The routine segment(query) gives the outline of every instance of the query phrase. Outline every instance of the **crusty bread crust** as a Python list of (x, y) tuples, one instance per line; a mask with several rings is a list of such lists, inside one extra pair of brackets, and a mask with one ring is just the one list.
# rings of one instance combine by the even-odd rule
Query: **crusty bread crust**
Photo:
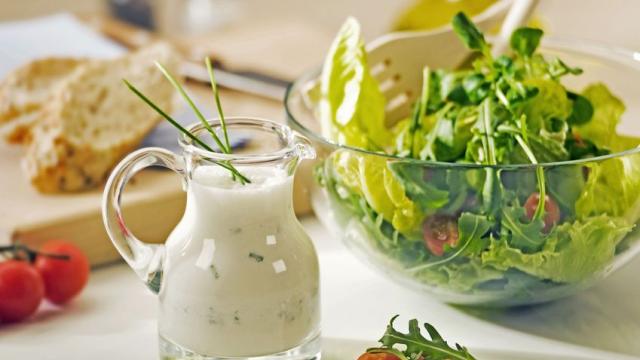
[(112, 167), (124, 156), (137, 146), (144, 136), (134, 139), (127, 143), (121, 143), (108, 149), (98, 150), (87, 144), (74, 144), (69, 142), (61, 132), (54, 131), (41, 135), (37, 129), (36, 134), (37, 141), (32, 142), (32, 146), (28, 147), (27, 154), (23, 160), (22, 167), (30, 178), (32, 185), (39, 191), (45, 193), (74, 192), (93, 188), (103, 183)]
[(41, 109), (51, 101), (51, 97), (70, 75), (81, 66), (90, 61), (85, 59), (65, 58), (43, 58), (31, 62), (11, 72), (0, 84), (0, 136), (10, 143), (20, 144), (28, 141), (30, 128), (42, 117)]
[(90, 62), (81, 66), (68, 77), (52, 96), (49, 104), (42, 109), (40, 120), (31, 127), (27, 152), (23, 162), (23, 168), (32, 183), (39, 191), (47, 193), (80, 191), (95, 187), (103, 182), (117, 162), (136, 147), (161, 119), (157, 114), (138, 98), (123, 84), (122, 79), (126, 78), (164, 110), (170, 112), (172, 108), (174, 93), (171, 85), (155, 67), (154, 61), (159, 61), (173, 73), (177, 73), (178, 59), (176, 54), (167, 44), (159, 44), (116, 60)]

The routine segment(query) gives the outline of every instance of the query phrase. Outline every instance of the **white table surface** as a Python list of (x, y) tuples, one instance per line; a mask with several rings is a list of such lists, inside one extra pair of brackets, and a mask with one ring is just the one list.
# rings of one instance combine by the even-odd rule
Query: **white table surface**
[[(389, 318), (395, 314), (401, 314), (398, 325), (413, 317), (433, 323), (447, 339), (464, 344), (471, 348), (494, 348), (507, 350), (541, 352), (573, 356), (584, 356), (590, 359), (640, 359), (640, 287), (637, 276), (640, 270), (639, 258), (599, 285), (576, 296), (549, 304), (504, 312), (461, 309), (440, 303), (426, 295), (400, 287), (362, 264), (354, 257), (311, 216), (302, 221), (315, 243), (320, 257), (322, 284), (323, 331), (325, 337), (369, 340), (373, 346), (383, 332)], [(0, 327), (0, 360), (26, 359), (106, 359), (157, 359), (156, 318), (156, 299), (125, 264), (116, 264), (93, 271), (90, 282), (81, 297), (64, 309), (45, 306), (30, 322)], [(628, 354), (605, 353), (603, 350)]]

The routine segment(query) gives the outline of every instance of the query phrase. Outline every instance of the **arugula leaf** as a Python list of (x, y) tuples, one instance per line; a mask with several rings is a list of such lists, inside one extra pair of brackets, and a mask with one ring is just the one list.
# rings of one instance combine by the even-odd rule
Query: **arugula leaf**
[(428, 262), (408, 269), (407, 270), (411, 272), (418, 272), (422, 270), (446, 264), (462, 255), (466, 256), (479, 254), (489, 243), (482, 238), (492, 228), (492, 223), (488, 220), (486, 216), (473, 214), (468, 212), (463, 212), (458, 219), (458, 230), (459, 238), (457, 246), (452, 248), (447, 245), (447, 250), (452, 249), (456, 250), (444, 258), (432, 262)]
[(524, 57), (530, 57), (535, 51), (539, 45), (541, 38), (543, 35), (543, 31), (539, 29), (526, 27), (521, 28), (517, 29), (512, 33), (510, 40), (510, 45), (513, 50), (520, 55)]
[(470, 49), (482, 52), (486, 57), (490, 57), (490, 48), (483, 35), (480, 31), (467, 16), (464, 12), (459, 12), (453, 17), (452, 22), (453, 29), (464, 44)]
[(395, 177), (403, 186), (406, 194), (421, 210), (424, 214), (432, 213), (437, 209), (441, 208), (447, 204), (449, 200), (449, 192), (438, 188), (429, 181), (425, 179), (425, 174), (426, 168), (422, 165), (400, 162), (389, 163), (389, 168)]
[(532, 151), (536, 156), (538, 162), (542, 163), (562, 161), (569, 159), (569, 155), (562, 142), (553, 138), (549, 133), (543, 132), (539, 135), (529, 134), (529, 145)]
[[(539, 163), (560, 161), (569, 159), (570, 155), (567, 151), (563, 142), (553, 137), (553, 134), (546, 132), (541, 132), (537, 134), (527, 132), (528, 146)], [(505, 159), (510, 163), (519, 164), (530, 162), (529, 158), (522, 148), (517, 148), (513, 151), (509, 152)], [(497, 130), (502, 133), (508, 133), (514, 135), (520, 135), (522, 131), (513, 126), (508, 126), (500, 125)]]
[(525, 218), (525, 211), (523, 207), (519, 206), (505, 207), (502, 213), (502, 219), (501, 224), (504, 229), (508, 230), (511, 236), (509, 243), (510, 245), (528, 252), (536, 251), (540, 248), (546, 239), (546, 238), (542, 232), (544, 227), (544, 221), (541, 219), (534, 219), (527, 223), (523, 223), (521, 219)]
[(409, 321), (409, 333), (403, 333), (396, 330), (393, 325), (398, 316), (398, 314), (391, 319), (386, 331), (380, 340), (381, 348), (368, 349), (367, 352), (383, 351), (386, 349), (393, 349), (395, 345), (404, 345), (405, 349), (401, 351), (407, 358), (415, 358), (421, 356), (430, 360), (476, 360), (465, 347), (458, 344), (452, 349), (448, 344), (431, 324), (425, 322), (423, 325), (430, 337), (430, 340), (423, 336), (417, 319), (413, 319)]
[(580, 198), (585, 186), (585, 178), (582, 167), (576, 166), (564, 166), (562, 167), (557, 167), (547, 170), (546, 174), (549, 193), (556, 201), (559, 205), (561, 209), (561, 213), (567, 217), (572, 217), (575, 213), (575, 207), (576, 201)]
[(485, 215), (479, 215), (468, 212), (463, 212), (458, 219), (459, 239), (459, 247), (464, 250), (463, 254), (478, 254), (488, 243), (484, 237), (493, 225)]

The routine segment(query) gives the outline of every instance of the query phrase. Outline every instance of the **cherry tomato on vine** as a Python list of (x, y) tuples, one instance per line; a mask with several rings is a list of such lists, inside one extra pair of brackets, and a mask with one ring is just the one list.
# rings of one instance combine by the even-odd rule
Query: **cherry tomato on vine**
[[(545, 211), (543, 220), (544, 222), (544, 231), (549, 232), (552, 228), (560, 219), (560, 210), (558, 204), (549, 195), (545, 195), (545, 200), (544, 209)], [(528, 220), (532, 220), (540, 200), (540, 194), (537, 192), (533, 192), (527, 199), (524, 205), (526, 216)]]
[(16, 260), (8, 260), (0, 263), (0, 323), (7, 322), (16, 322), (25, 319), (35, 313), (41, 302), (44, 296), (45, 289), (42, 277), (34, 267), (26, 261)]
[(442, 256), (444, 253), (444, 247), (446, 243), (453, 247), (456, 245), (459, 237), (456, 218), (446, 215), (432, 215), (426, 219), (423, 225), (423, 238), (425, 245), (431, 253), (437, 256)]
[[(35, 266), (43, 278), (45, 287), (45, 297), (50, 301), (56, 304), (64, 304), (79, 294), (88, 281), (90, 268), (88, 259), (80, 249), (74, 245), (63, 241), (53, 240), (44, 244), (40, 250), (42, 254), (37, 256)], [(63, 259), (47, 256), (47, 254), (63, 255), (67, 255), (69, 258)]]

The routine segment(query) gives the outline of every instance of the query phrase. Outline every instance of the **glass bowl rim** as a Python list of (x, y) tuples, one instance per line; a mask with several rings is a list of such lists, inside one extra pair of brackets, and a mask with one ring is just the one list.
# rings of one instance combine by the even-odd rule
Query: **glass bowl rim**
[[(428, 167), (455, 168), (466, 169), (464, 168), (521, 169), (549, 168), (562, 166), (581, 165), (634, 155), (640, 153), (640, 146), (625, 150), (589, 158), (551, 162), (519, 164), (500, 164), (496, 165), (468, 163), (460, 163), (425, 160), (401, 157), (396, 155), (382, 153), (336, 143), (329, 140), (299, 122), (292, 112), (290, 102), (294, 89), (299, 88), (303, 81), (316, 77), (320, 74), (322, 67), (317, 67), (305, 73), (287, 86), (284, 99), (284, 105), (287, 121), (291, 121), (293, 130), (300, 131), (306, 137), (327, 146), (356, 152), (361, 154), (379, 156), (391, 161), (400, 161)], [(612, 61), (632, 60), (638, 66), (637, 70), (640, 74), (640, 52), (633, 51), (623, 47), (619, 47), (587, 40), (558, 37), (549, 37), (542, 40), (541, 49), (549, 48), (551, 50), (570, 52), (588, 56), (592, 58), (602, 58)]]

